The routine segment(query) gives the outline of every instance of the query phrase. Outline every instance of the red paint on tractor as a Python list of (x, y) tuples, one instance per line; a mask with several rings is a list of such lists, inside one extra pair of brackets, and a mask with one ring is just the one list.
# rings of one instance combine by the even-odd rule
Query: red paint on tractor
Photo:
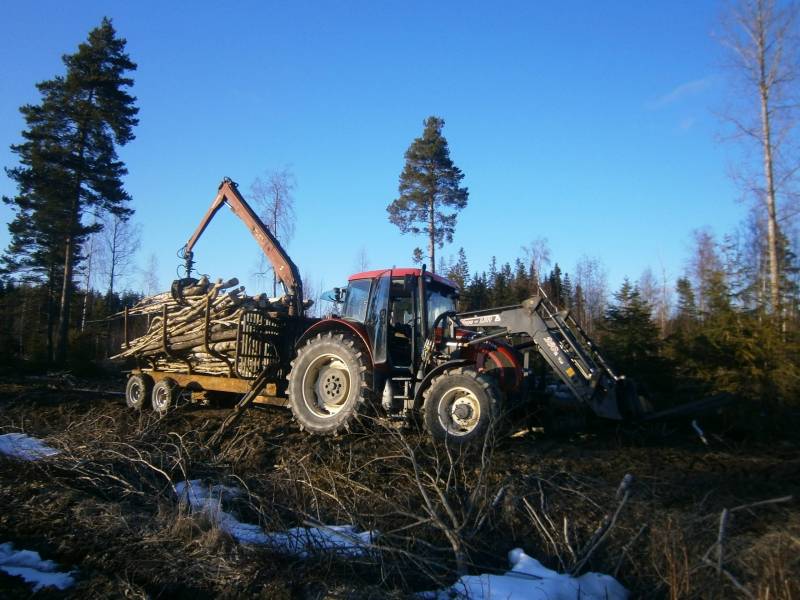
[(362, 342), (368, 353), (370, 364), (374, 364), (372, 349), (365, 329), (362, 324), (335, 317), (331, 317), (322, 320), (315, 323), (306, 330), (296, 344), (298, 348), (309, 339), (319, 333), (323, 333), (329, 331), (337, 331), (345, 330), (354, 333)]
[[(422, 269), (414, 268), (394, 268), (389, 270), (391, 277), (420, 276)], [(373, 279), (386, 273), (388, 269), (375, 270), (367, 271), (351, 275), (348, 279), (348, 281), (367, 279)], [(443, 284), (456, 290), (458, 289), (458, 285), (454, 282), (437, 274), (426, 271), (426, 275), (431, 277), (433, 280)]]

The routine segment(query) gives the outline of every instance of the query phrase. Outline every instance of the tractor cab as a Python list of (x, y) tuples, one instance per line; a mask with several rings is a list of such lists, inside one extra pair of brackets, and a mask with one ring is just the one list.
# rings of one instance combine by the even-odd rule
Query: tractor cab
[(444, 312), (455, 311), (458, 289), (454, 283), (444, 277), (415, 268), (395, 268), (363, 272), (351, 276), (347, 287), (340, 295), (342, 306), (340, 318), (363, 325), (370, 344), (375, 365), (386, 365), (394, 373), (413, 373), (420, 357), (425, 340), (437, 317)]

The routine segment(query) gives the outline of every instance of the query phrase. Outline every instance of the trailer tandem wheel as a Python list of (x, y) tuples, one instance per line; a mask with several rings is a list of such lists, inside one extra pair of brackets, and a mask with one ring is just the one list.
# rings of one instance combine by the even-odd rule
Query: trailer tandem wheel
[(150, 399), (150, 395), (153, 384), (152, 378), (146, 375), (140, 374), (134, 374), (129, 377), (126, 385), (125, 394), (126, 405), (135, 410), (142, 410), (148, 406)]
[(152, 392), (152, 406), (155, 411), (162, 415), (177, 404), (177, 400), (180, 393), (180, 388), (176, 382), (172, 379), (167, 377), (159, 380), (153, 387)]

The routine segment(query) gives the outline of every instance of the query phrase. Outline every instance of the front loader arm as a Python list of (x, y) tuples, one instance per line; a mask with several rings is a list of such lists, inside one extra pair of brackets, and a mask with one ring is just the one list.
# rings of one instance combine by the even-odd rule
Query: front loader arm
[(500, 330), (474, 339), (470, 343), (479, 343), (483, 340), (502, 335), (525, 334), (530, 337), (536, 349), (560, 379), (571, 391), (577, 399), (588, 404), (597, 415), (607, 418), (622, 419), (617, 398), (617, 382), (622, 379), (613, 372), (585, 334), (565, 312), (558, 312), (543, 295), (537, 295), (517, 305), (458, 314), (458, 325), (471, 328), (500, 328)]
[(296, 266), (277, 240), (241, 195), (235, 182), (226, 177), (219, 186), (217, 194), (208, 210), (184, 248), (187, 276), (191, 276), (193, 260), (193, 248), (211, 221), (223, 204), (227, 204), (234, 214), (243, 221), (274, 269), (277, 277), (283, 284), (291, 298), (290, 312), (301, 316), (304, 312), (302, 281)]

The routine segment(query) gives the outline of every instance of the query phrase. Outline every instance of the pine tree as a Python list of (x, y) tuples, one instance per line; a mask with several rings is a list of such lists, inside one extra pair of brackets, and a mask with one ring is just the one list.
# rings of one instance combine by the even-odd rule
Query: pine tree
[(122, 177), (128, 172), (116, 154), (116, 145), (123, 146), (133, 139), (133, 127), (137, 124), (135, 98), (126, 91), (134, 82), (125, 74), (137, 68), (125, 52), (126, 40), (118, 38), (110, 20), (105, 17), (100, 26), (91, 31), (76, 53), (62, 57), (67, 74), (36, 84), (42, 99), (38, 105), (26, 105), (21, 108), (27, 127), (23, 134), (24, 142), (10, 148), (18, 155), (20, 165), (6, 171), (18, 186), (18, 196), (3, 200), (17, 213), (9, 228), (12, 238), (3, 262), (9, 271), (27, 273), (46, 281), (52, 296), (60, 286), (58, 360), (63, 361), (67, 351), (74, 273), (83, 239), (99, 227), (85, 225), (82, 219), (88, 210), (126, 218), (133, 212), (127, 206), (130, 199), (122, 184)]
[(399, 195), (387, 208), (390, 222), (398, 226), (402, 233), (425, 234), (428, 242), (428, 256), (432, 271), (436, 269), (435, 249), (443, 247), (445, 242), (451, 243), (456, 224), (457, 213), (467, 205), (468, 191), (466, 187), (459, 187), (464, 175), (451, 159), (447, 141), (442, 134), (444, 120), (431, 115), (424, 123), (425, 128), (422, 137), (415, 139), (405, 153), (405, 166), (400, 176)]

